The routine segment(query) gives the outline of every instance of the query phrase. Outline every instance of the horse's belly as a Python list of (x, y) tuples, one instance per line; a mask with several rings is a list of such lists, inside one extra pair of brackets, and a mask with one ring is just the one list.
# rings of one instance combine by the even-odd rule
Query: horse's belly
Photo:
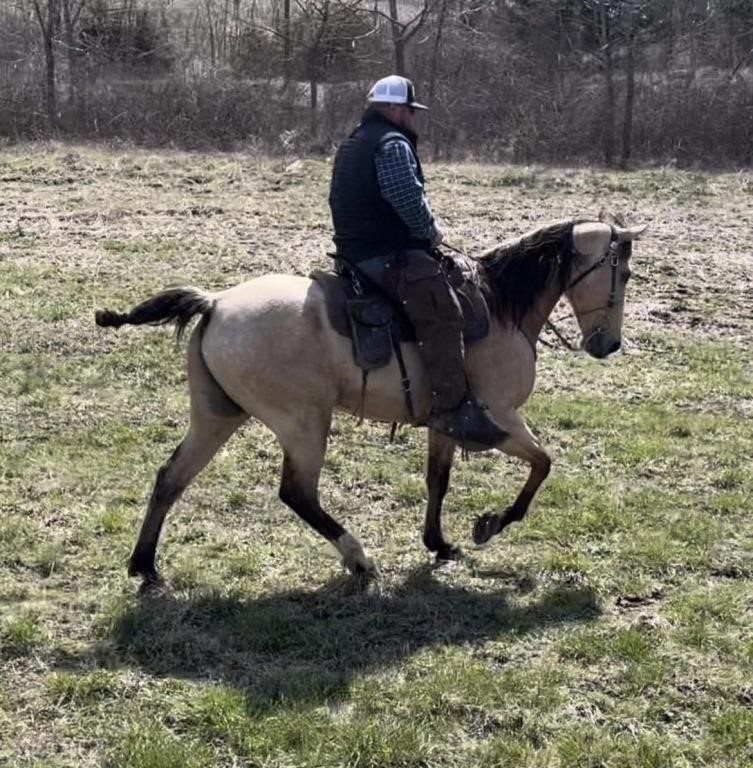
[(409, 423), (413, 417), (417, 422), (424, 422), (428, 415), (430, 403), (429, 387), (423, 368), (418, 359), (414, 345), (403, 345), (403, 355), (408, 375), (408, 383), (413, 414), (412, 418), (407, 403), (400, 369), (394, 357), (389, 365), (371, 371), (367, 374), (364, 389), (364, 378), (361, 370), (352, 363), (352, 352), (349, 339), (345, 353), (350, 359), (348, 363), (348, 386), (342, 388), (337, 404), (340, 409), (359, 415), (363, 413), (366, 418), (379, 421)]

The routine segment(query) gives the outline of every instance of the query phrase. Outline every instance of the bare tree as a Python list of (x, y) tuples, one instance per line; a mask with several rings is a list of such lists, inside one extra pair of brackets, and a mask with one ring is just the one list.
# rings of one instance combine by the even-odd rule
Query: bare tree
[(614, 35), (613, 31), (612, 10), (610, 0), (597, 4), (596, 10), (598, 22), (600, 49), (602, 58), (606, 97), (604, 115), (604, 141), (603, 145), (604, 159), (607, 166), (611, 166), (614, 162), (615, 146), (614, 130), (615, 126), (615, 97), (613, 51)]
[(81, 14), (86, 4), (86, 0), (61, 0), (64, 38), (68, 64), (68, 103), (74, 103), (77, 97), (79, 81), (79, 72), (78, 61), (79, 47), (76, 40), (76, 32)]
[(376, 2), (373, 11), (374, 15), (385, 17), (389, 21), (393, 46), (395, 73), (403, 76), (407, 75), (406, 56), (406, 49), (409, 43), (422, 28), (427, 20), (432, 7), (436, 4), (436, 0), (424, 0), (418, 12), (405, 22), (401, 21), (399, 16), (397, 0), (389, 0), (389, 14), (385, 15), (379, 8), (378, 2)]
[(372, 35), (374, 30), (365, 25), (363, 20), (364, 8), (361, 0), (302, 0), (297, 0), (299, 14), (296, 41), (300, 47), (299, 55), (303, 63), (303, 73), (310, 86), (310, 104), (313, 112), (318, 108), (318, 84), (343, 78), (343, 73), (337, 70), (357, 65), (356, 42)]
[(204, 11), (206, 15), (206, 27), (208, 35), (210, 62), (213, 68), (217, 62), (217, 47), (215, 35), (215, 17), (213, 4), (212, 0), (204, 0)]
[(46, 112), (49, 123), (54, 128), (57, 124), (57, 104), (55, 70), (55, 43), (59, 28), (60, 18), (59, 0), (30, 0), (41, 31), (45, 62), (45, 76), (44, 83)]
[(322, 76), (322, 44), (327, 34), (330, 17), (330, 6), (331, 0), (320, 0), (316, 2), (309, 2), (308, 6), (311, 13), (311, 18), (315, 20), (315, 31), (307, 47), (305, 58), (306, 75), (310, 86), (310, 105), (313, 114), (317, 111), (318, 86)]
[(632, 132), (635, 95), (635, 47), (638, 24), (638, 17), (641, 7), (634, 5), (626, 9), (626, 28), (624, 37), (626, 49), (625, 70), (626, 82), (622, 140), (622, 149), (620, 163), (621, 169), (627, 169), (632, 152)]
[[(45, 124), (90, 135), (91, 131), (161, 140), (178, 113), (188, 115), (186, 137), (222, 142), (253, 135), (263, 146), (278, 147), (280, 131), (294, 126), (301, 146), (326, 147), (329, 134), (339, 134), (360, 105), (361, 86), (345, 82), (372, 80), (387, 60), (397, 73), (409, 74), (424, 87), (435, 110), (428, 130), (435, 147), (475, 150), (487, 156), (534, 160), (600, 157), (610, 165), (628, 166), (635, 157), (749, 161), (753, 120), (750, 110), (750, 69), (753, 64), (753, 3), (749, 0), (325, 0), (61, 0), (0, 0), (0, 77), (4, 78), (0, 133), (13, 136), (36, 136)], [(140, 76), (114, 78), (108, 90), (91, 88), (83, 76), (84, 65), (94, 78), (131, 69)], [(300, 81), (305, 81), (312, 118), (296, 125)], [(92, 107), (89, 120), (76, 122), (78, 99), (85, 94)], [(214, 65), (248, 77), (227, 78), (217, 89), (218, 72), (202, 75)], [(251, 91), (265, 92), (265, 111), (249, 109)], [(188, 65), (198, 64), (196, 78), (181, 77)], [(334, 107), (321, 114), (322, 92)], [(161, 79), (153, 84), (147, 76), (158, 71)], [(279, 88), (281, 74), (289, 88)], [(215, 114), (232, 116), (217, 122)]]
[(284, 0), (283, 5), (283, 23), (282, 27), (283, 43), (284, 48), (283, 52), (285, 75), (286, 81), (289, 80), (292, 49), (290, 33), (291, 25), (291, 13), (290, 0)]
[(434, 103), (438, 59), (447, 12), (448, 0), (441, 0), (441, 4), (439, 8), (432, 50), (429, 72), (429, 76), (428, 99), (430, 104)]

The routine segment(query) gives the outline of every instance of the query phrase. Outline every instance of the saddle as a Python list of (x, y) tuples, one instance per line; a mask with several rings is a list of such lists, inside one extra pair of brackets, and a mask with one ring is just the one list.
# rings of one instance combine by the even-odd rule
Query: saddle
[[(374, 287), (359, 278), (344, 261), (335, 258), (335, 272), (316, 270), (309, 276), (317, 281), (324, 292), (329, 321), (337, 333), (352, 340), (354, 361), (365, 373), (388, 364), (395, 352), (402, 371), (404, 369), (400, 353), (400, 342), (416, 342), (415, 329), (403, 310)], [(455, 293), (463, 312), (465, 345), (470, 345), (486, 336), (489, 331), (489, 309), (481, 289), (476, 264), (467, 257), (442, 255), (440, 264), (452, 289)]]

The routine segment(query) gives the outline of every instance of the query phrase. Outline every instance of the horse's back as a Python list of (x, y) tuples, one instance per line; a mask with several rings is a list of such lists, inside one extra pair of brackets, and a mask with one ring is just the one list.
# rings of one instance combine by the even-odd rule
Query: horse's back
[(250, 279), (215, 294), (216, 304), (216, 311), (225, 316), (241, 313), (247, 316), (261, 311), (266, 312), (275, 307), (290, 307), (303, 304), (313, 281), (308, 278), (291, 274), (273, 273)]
[(205, 344), (216, 344), (220, 349), (235, 348), (249, 353), (276, 351), (276, 357), (299, 353), (305, 345), (316, 344), (322, 329), (321, 321), (326, 315), (323, 293), (310, 278), (287, 274), (268, 274), (239, 284), (214, 295), (215, 301), (211, 319), (205, 335)]

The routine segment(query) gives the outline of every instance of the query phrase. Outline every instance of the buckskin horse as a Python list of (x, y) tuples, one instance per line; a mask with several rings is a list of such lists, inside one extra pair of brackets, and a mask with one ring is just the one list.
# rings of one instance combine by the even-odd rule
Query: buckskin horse
[[(324, 292), (317, 281), (299, 276), (276, 274), (259, 277), (214, 294), (190, 287), (167, 289), (125, 313), (98, 310), (95, 321), (102, 326), (176, 323), (178, 338), (195, 316), (202, 316), (188, 343), (187, 360), (191, 421), (186, 436), (157, 474), (139, 536), (129, 562), (129, 575), (142, 577), (142, 590), (161, 582), (155, 561), (158, 540), (167, 511), (231, 435), (252, 416), (273, 431), (284, 450), (279, 498), (337, 549), (347, 569), (365, 578), (377, 571), (358, 540), (320, 506), (318, 488), (333, 411), (362, 409), (366, 419), (421, 425), (428, 413), (431, 398), (414, 343), (400, 343), (404, 365), (413, 388), (413, 416), (409, 414), (401, 385), (402, 376), (396, 360), (370, 373), (368, 390), (362, 403), (362, 372), (354, 362), (351, 340), (335, 332), (328, 318)], [(477, 545), (485, 542), (515, 521), (521, 521), (550, 469), (551, 460), (518, 412), (534, 389), (537, 337), (563, 293), (571, 305), (580, 328), (582, 347), (595, 358), (605, 358), (621, 346), (625, 291), (632, 245), (646, 227), (627, 227), (617, 218), (606, 222), (571, 220), (549, 225), (491, 249), (474, 259), (476, 278), (490, 307), (489, 333), (466, 350), (467, 375), (472, 389), (507, 435), (495, 448), (530, 464), (529, 476), (514, 502), (501, 512), (484, 514), (475, 520), (472, 535)], [(440, 515), (457, 443), (429, 430), (426, 481), (429, 494), (422, 541), (438, 560), (460, 559), (461, 549), (444, 539)]]

